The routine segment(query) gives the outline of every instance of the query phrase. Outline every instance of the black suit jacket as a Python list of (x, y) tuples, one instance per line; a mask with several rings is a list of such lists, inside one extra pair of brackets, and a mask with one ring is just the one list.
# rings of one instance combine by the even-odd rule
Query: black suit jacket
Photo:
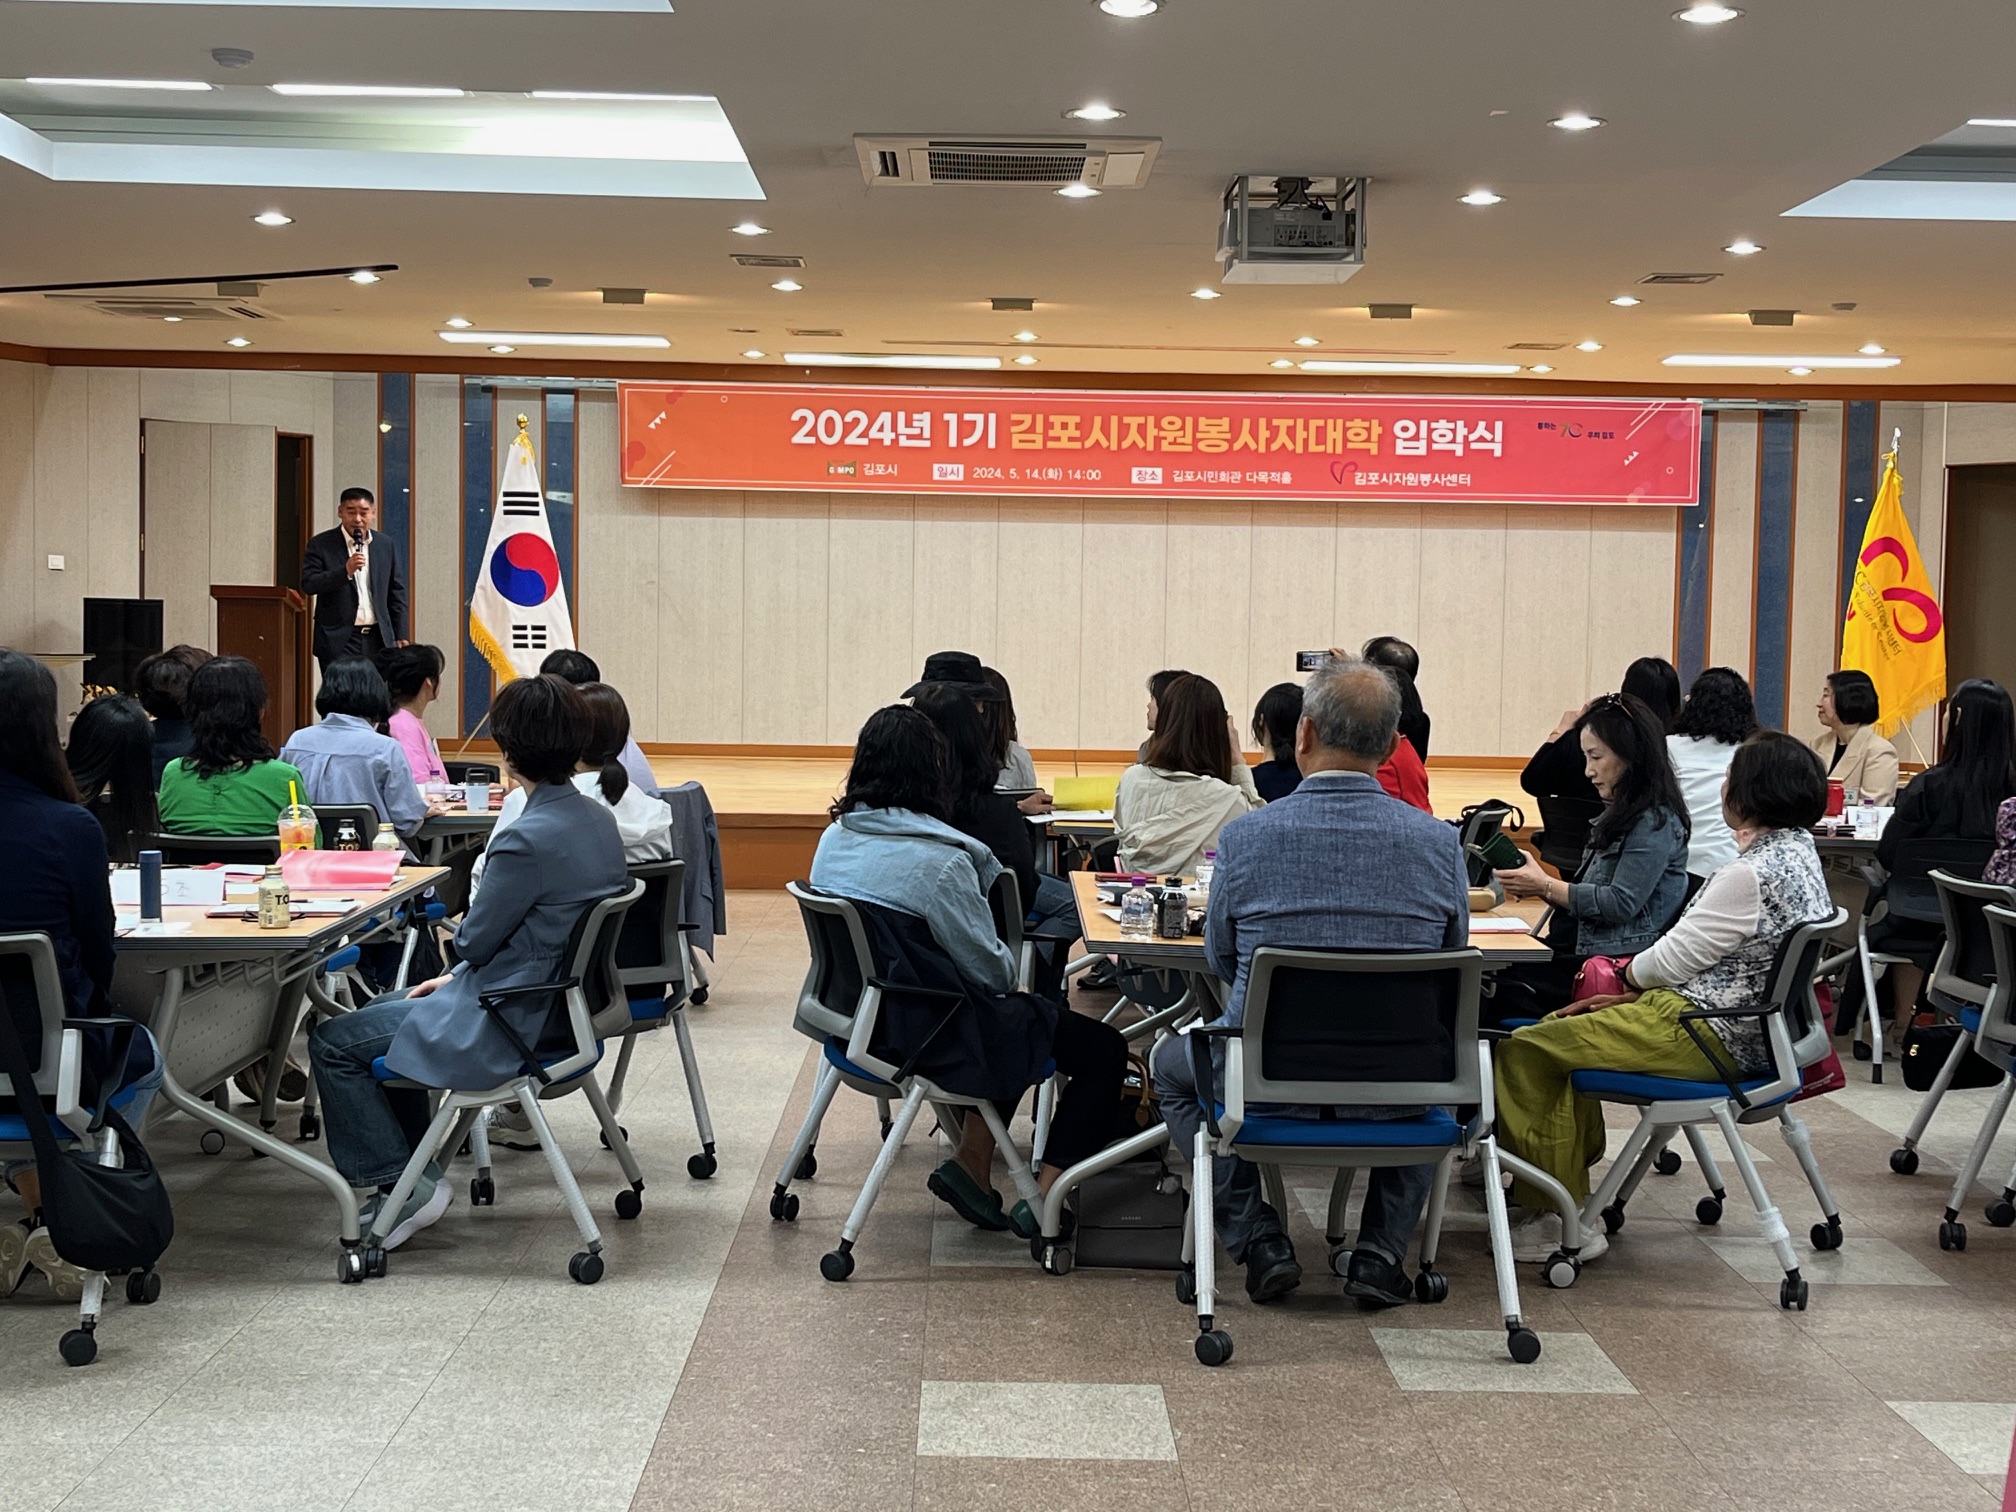
[[(346, 569), (351, 550), (349, 535), (341, 526), (312, 536), (306, 550), (302, 572), (302, 592), (315, 597), (313, 653), (320, 659), (348, 634), (355, 622), (358, 604), (357, 589)], [(391, 537), (373, 530), (368, 536), (369, 558), (367, 572), (371, 602), (386, 645), (407, 638), (407, 587), (403, 568)]]

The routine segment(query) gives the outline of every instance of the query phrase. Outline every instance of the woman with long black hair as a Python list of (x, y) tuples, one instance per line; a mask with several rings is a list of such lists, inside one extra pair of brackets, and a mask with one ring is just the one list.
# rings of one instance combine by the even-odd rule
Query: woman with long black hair
[(264, 679), (252, 661), (223, 655), (204, 663), (192, 677), (186, 703), (192, 738), (190, 754), (170, 763), (163, 773), (158, 800), (163, 829), (175, 833), (209, 835), (251, 835), (275, 831), (281, 810), (293, 802), (307, 802), (307, 788), (297, 768), (280, 760), (262, 732), (261, 722), (269, 694)]
[(112, 862), (133, 864), (149, 836), (159, 828), (153, 771), (153, 725), (141, 703), (129, 695), (99, 697), (84, 706), (73, 721), (65, 754), (81, 802), (100, 824)]

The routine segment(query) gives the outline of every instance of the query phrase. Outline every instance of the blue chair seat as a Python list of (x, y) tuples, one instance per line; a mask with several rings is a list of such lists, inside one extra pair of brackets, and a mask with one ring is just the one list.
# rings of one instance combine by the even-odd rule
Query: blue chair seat
[(1511, 1018), (1503, 1021), (1498, 1027), (1513, 1031), (1538, 1024), (1541, 1020), (1534, 1018)]
[[(1450, 1147), (1460, 1143), (1461, 1127), (1447, 1109), (1437, 1107), (1417, 1118), (1336, 1120), (1249, 1114), (1233, 1140), (1238, 1146), (1267, 1145), (1290, 1147)], [(1217, 1106), (1217, 1115), (1223, 1117), (1223, 1104)]]
[(1980, 1006), (1962, 1008), (1959, 1018), (1959, 1022), (1965, 1031), (1978, 1036), (1980, 1030), (1983, 1010)]
[(322, 965), (322, 970), (326, 973), (340, 972), (356, 966), (361, 959), (361, 946), (350, 945), (332, 954)]
[(825, 1044), (824, 1053), (826, 1061), (842, 1074), (896, 1091), (894, 1085), (875, 1073), (860, 1067), (847, 1058), (845, 1042), (830, 1036)]
[[(1597, 1098), (1609, 1097), (1649, 1101), (1692, 1101), (1729, 1098), (1728, 1088), (1720, 1082), (1696, 1081), (1635, 1073), (1601, 1070), (1579, 1070), (1571, 1073), (1571, 1085), (1576, 1092)], [(1737, 1084), (1748, 1095), (1771, 1084), (1771, 1077), (1741, 1081)]]
[[(31, 1139), (29, 1125), (25, 1117), (17, 1111), (0, 1112), (0, 1144), (28, 1144)], [(133, 1101), (139, 1089), (129, 1086), (114, 1093), (110, 1101), (111, 1107), (123, 1114)], [(51, 1117), (48, 1121), (51, 1132), (59, 1142), (74, 1142), (78, 1137), (72, 1129)]]
[(635, 987), (628, 990), (627, 997), (631, 1017), (634, 1023), (661, 1022), (667, 1017), (667, 1004), (662, 987), (652, 985)]

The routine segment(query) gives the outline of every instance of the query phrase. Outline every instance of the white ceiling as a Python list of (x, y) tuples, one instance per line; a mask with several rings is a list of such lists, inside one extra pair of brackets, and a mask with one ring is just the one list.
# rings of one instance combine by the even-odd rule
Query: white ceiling
[[(682, 0), (670, 15), (0, 2), (0, 71), (12, 77), (184, 77), (240, 86), (299, 80), (716, 95), (765, 190), (766, 202), (54, 183), (0, 161), (0, 284), (394, 263), (402, 269), (370, 289), (335, 280), (268, 287), (260, 302), (278, 321), (249, 330), (261, 351), (448, 355), (434, 332), (452, 314), (491, 329), (642, 331), (671, 338), (666, 361), (737, 361), (741, 349), (948, 350), (1019, 351), (1011, 333), (1032, 328), (1043, 369), (1264, 374), (1271, 358), (1385, 353), (1493, 362), (1513, 341), (1603, 341), (1603, 352), (1544, 354), (1559, 379), (1671, 380), (1658, 359), (1677, 351), (1846, 353), (1873, 339), (1905, 359), (1884, 383), (2008, 382), (2016, 316), (2008, 269), (2016, 224), (1783, 218), (1783, 212), (1979, 117), (2016, 117), (2016, 9), (2002, 0), (1951, 0), (1901, 13), (1894, 0), (1749, 0), (1747, 16), (1719, 28), (1676, 24), (1673, 0), (1421, 0), (1377, 6), (1328, 0), (1173, 0), (1158, 17), (1119, 22), (1076, 0)], [(1059, 112), (1094, 99), (1129, 112), (1097, 132), (1162, 139), (1149, 185), (1072, 203), (1042, 190), (865, 188), (851, 141), (855, 133), (1053, 134), (1076, 129)], [(1368, 269), (1343, 287), (1233, 287), (1209, 303), (1187, 293), (1212, 283), (1219, 194), (1235, 172), (1370, 173)], [(121, 320), (30, 296), (0, 297), (0, 340), (47, 346), (219, 350), (229, 327)], [(731, 253), (803, 254), (802, 293), (772, 293), (772, 273), (735, 268)], [(1637, 289), (1652, 272), (1723, 272), (1705, 288)], [(1572, 136), (1546, 123), (1571, 107), (1608, 118), (1603, 129)], [(1798, 308), (1794, 331), (1750, 328), (1743, 310)], [(644, 308), (601, 305), (602, 286), (650, 288)], [(1368, 302), (1414, 302), (1413, 322), (1368, 321)], [(226, 72), (208, 57), (220, 45), (252, 49), (252, 67)], [(987, 298), (1033, 295), (1034, 314), (993, 314)], [(1484, 211), (1456, 201), (1482, 184), (1507, 197)], [(267, 231), (249, 216), (277, 205), (297, 223)], [(775, 234), (745, 240), (727, 227), (752, 214)], [(788, 327), (844, 329), (839, 341), (789, 337)], [(1747, 259), (1720, 250), (1741, 235), (1768, 247)]]

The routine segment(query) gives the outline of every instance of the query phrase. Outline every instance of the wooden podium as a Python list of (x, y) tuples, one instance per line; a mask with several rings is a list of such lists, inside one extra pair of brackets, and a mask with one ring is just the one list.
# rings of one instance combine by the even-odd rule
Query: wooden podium
[(313, 722), (310, 681), (306, 671), (308, 603), (293, 587), (212, 584), (210, 593), (218, 608), (217, 654), (241, 656), (255, 664), (267, 682), (269, 696), (262, 725), (264, 735), (276, 751), (293, 731)]

